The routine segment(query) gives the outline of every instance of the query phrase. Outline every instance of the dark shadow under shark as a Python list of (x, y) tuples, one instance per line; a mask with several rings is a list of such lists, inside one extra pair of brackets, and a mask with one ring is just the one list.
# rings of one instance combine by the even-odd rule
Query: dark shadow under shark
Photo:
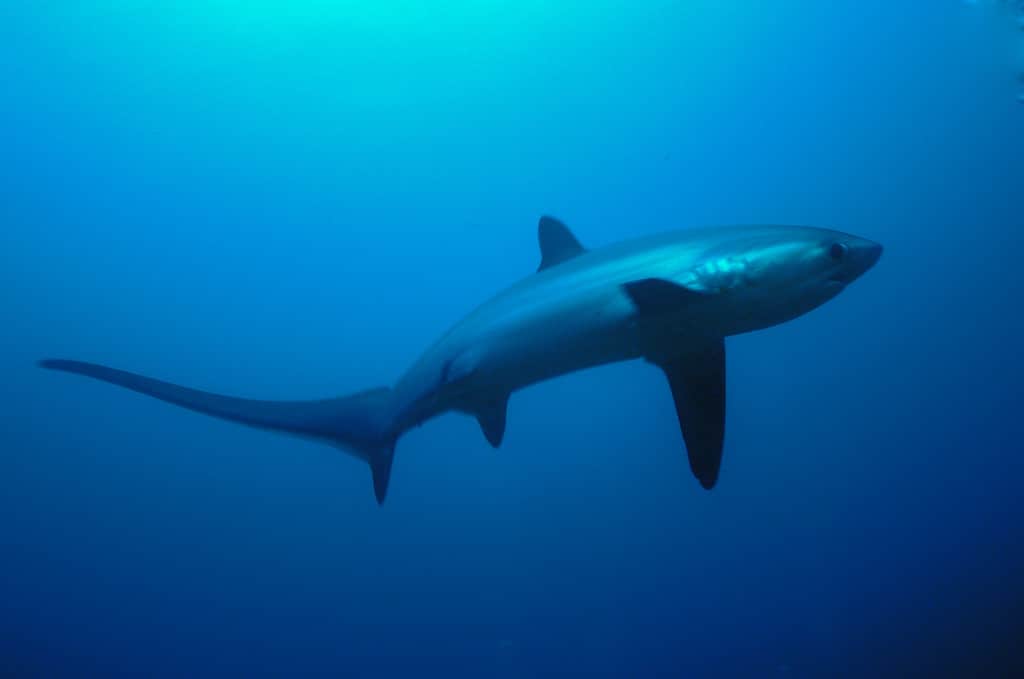
[(786, 226), (746, 226), (684, 231), (637, 240), (592, 251), (585, 249), (565, 225), (549, 216), (539, 222), (541, 263), (537, 272), (478, 307), (431, 346), (392, 388), (379, 388), (340, 398), (310, 401), (266, 401), (235, 398), (192, 389), (96, 364), (66, 360), (43, 360), (41, 367), (89, 376), (205, 414), (259, 428), (320, 440), (337, 446), (369, 463), (377, 502), (385, 501), (397, 439), (406, 431), (444, 412), (459, 411), (476, 417), (489, 444), (498, 448), (504, 435), (509, 394), (528, 385), (598, 365), (642, 357), (661, 368), (667, 376), (692, 471), (703, 487), (710, 490), (719, 477), (725, 430), (725, 337), (784, 323), (822, 305), (874, 265), (881, 255), (882, 246), (862, 238), (824, 229)]

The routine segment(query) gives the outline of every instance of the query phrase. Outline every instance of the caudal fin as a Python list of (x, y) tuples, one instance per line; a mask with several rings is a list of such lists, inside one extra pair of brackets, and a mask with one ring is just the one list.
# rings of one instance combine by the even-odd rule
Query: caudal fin
[(90, 363), (66, 360), (45, 360), (38, 363), (43, 368), (82, 375), (113, 384), (201, 413), (253, 427), (318, 439), (342, 447), (368, 462), (371, 468), (375, 495), (379, 504), (384, 501), (388, 487), (397, 435), (392, 429), (390, 415), (391, 389), (379, 388), (340, 398), (310, 401), (266, 401), (235, 398), (192, 389), (128, 372)]

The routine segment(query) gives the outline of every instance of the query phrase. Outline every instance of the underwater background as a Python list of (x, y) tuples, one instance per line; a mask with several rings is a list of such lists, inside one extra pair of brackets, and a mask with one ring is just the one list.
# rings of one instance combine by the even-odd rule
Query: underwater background
[[(1024, 34), (1013, 3), (901, 0), (847, 2), (591, 1), (234, 0), (15, 2), (0, 7), (0, 433), (0, 673), (5, 676), (324, 675), (352, 677), (995, 675), (1022, 667), (1024, 596), (1021, 237), (1024, 190)], [(671, 229), (730, 223), (800, 223), (845, 230), (885, 244), (883, 260), (832, 303), (781, 327), (729, 339), (727, 446), (718, 488), (705, 493), (690, 475), (667, 383), (657, 369), (637, 361), (576, 374), (514, 394), (503, 448), (493, 452), (470, 417), (446, 415), (400, 440), (387, 504), (376, 506), (366, 465), (326, 446), (213, 420), (95, 382), (39, 370), (34, 361), (51, 355), (93, 361), (212, 391), (270, 399), (330, 397), (393, 382), (430, 342), (480, 302), (537, 268), (536, 222), (540, 214), (557, 214), (591, 247)]]

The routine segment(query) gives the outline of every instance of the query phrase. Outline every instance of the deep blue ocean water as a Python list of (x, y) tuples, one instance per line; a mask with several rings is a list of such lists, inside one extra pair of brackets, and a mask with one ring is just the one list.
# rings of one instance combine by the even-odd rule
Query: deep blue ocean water
[[(1022, 665), (1024, 586), (1021, 272), (1024, 183), (1024, 38), (1009, 3), (901, 0), (848, 2), (654, 2), (220, 0), (9, 2), (0, 7), (0, 525), (0, 674), (16, 676), (335, 676), (354, 677), (996, 675)], [(886, 245), (880, 264), (830, 304), (778, 328), (729, 339), (727, 451), (718, 488), (705, 493), (690, 475), (664, 376), (640, 361), (583, 372), (513, 395), (504, 447), (492, 452), (470, 417), (448, 415), (401, 439), (387, 504), (377, 508), (365, 465), (328, 447), (201, 417), (112, 387), (35, 368), (35, 360), (52, 355), (95, 361), (218, 392), (274, 399), (328, 397), (394, 381), (428, 344), (481, 301), (537, 268), (536, 218), (555, 213), (592, 247), (669, 229), (732, 223), (805, 223), (861, 234)]]

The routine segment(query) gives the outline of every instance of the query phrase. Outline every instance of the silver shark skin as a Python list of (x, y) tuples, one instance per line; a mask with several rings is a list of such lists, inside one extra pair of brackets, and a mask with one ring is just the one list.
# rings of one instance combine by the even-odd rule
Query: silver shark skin
[(724, 435), (725, 337), (758, 330), (791, 320), (829, 301), (876, 263), (883, 247), (863, 238), (825, 229), (787, 226), (744, 226), (682, 231), (586, 251), (566, 227), (550, 216), (540, 220), (539, 235), (543, 261), (539, 270), (477, 308), (433, 344), (391, 389), (378, 389), (344, 398), (305, 402), (250, 401), (206, 393), (93, 364), (60, 360), (42, 361), (44, 367), (90, 376), (204, 413), (254, 426), (325, 440), (370, 462), (377, 502), (384, 502), (396, 440), (406, 431), (440, 414), (456, 410), (476, 416), (488, 441), (497, 448), (503, 438), (508, 395), (540, 381), (603, 364), (643, 358), (661, 367), (668, 377), (693, 472), (706, 489), (717, 482)]
[[(395, 420), (403, 430), (449, 410), (477, 411), (474, 405), (496, 394), (508, 394), (529, 385), (578, 370), (662, 352), (676, 352), (692, 344), (766, 328), (795, 318), (830, 300), (877, 261), (883, 248), (872, 241), (838, 232), (805, 227), (757, 226), (684, 231), (632, 241), (582, 254), (562, 264), (537, 272), (486, 302), (453, 327), (417, 361), (395, 387)], [(643, 278), (664, 280), (704, 293), (691, 304), (657, 319), (644, 319), (623, 286)], [(829, 250), (838, 243), (845, 251), (834, 259)]]

